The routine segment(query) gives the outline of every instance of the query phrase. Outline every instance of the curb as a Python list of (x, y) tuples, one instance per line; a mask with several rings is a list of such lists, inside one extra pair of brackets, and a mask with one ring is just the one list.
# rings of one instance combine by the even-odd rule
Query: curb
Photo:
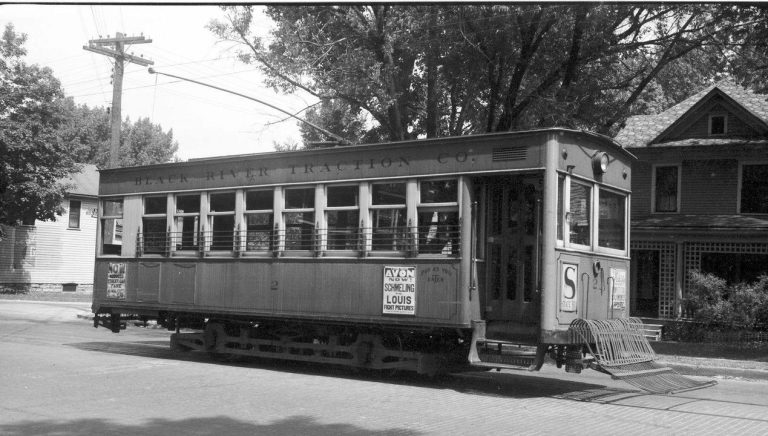
[(728, 377), (749, 379), (758, 380), (768, 380), (768, 370), (762, 369), (740, 368), (733, 367), (707, 366), (692, 364), (677, 363), (666, 361), (656, 361), (658, 364), (672, 368), (680, 374), (685, 375), (708, 377)]

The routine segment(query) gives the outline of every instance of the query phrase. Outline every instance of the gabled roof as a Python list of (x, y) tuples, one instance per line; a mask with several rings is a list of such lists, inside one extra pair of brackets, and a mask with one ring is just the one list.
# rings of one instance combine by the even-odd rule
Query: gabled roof
[(91, 196), (95, 197), (98, 195), (99, 173), (97, 167), (91, 164), (84, 164), (80, 172), (71, 174), (68, 178), (65, 178), (62, 182), (69, 185), (74, 185), (72, 188), (67, 190), (67, 195), (72, 195)]
[(754, 93), (736, 84), (732, 80), (726, 79), (704, 89), (696, 94), (656, 115), (639, 115), (630, 117), (626, 122), (625, 126), (614, 139), (625, 147), (642, 147), (652, 143), (694, 108), (715, 95), (723, 95), (742, 108), (747, 115), (768, 127), (768, 96)]

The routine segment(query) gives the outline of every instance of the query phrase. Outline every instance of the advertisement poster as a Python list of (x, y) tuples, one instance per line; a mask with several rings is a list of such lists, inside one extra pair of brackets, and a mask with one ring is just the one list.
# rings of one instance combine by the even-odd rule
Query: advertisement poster
[(613, 294), (611, 297), (611, 307), (615, 310), (622, 310), (626, 308), (626, 287), (627, 283), (626, 276), (626, 270), (620, 269), (610, 268), (609, 274), (613, 279)]
[(107, 286), (107, 298), (126, 300), (126, 263), (109, 263)]
[(410, 315), (415, 315), (416, 297), (416, 274), (415, 267), (389, 266), (385, 266), (383, 280), (383, 314)]

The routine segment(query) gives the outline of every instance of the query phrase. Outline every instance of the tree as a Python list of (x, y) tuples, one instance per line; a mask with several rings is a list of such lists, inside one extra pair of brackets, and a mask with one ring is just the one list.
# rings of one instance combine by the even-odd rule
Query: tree
[(27, 64), (22, 60), (26, 53), (23, 47), (27, 35), (15, 33), (13, 25), (9, 24), (5, 27), (0, 44), (0, 157), (0, 225), (32, 224), (35, 220), (53, 220), (64, 212), (61, 206), (65, 187), (59, 184), (59, 180), (78, 169), (67, 145), (60, 141), (56, 132), (65, 120), (64, 96), (59, 82), (52, 74), (50, 69)]
[[(367, 138), (398, 140), (420, 135), (439, 136), (557, 126), (588, 129), (611, 134), (628, 115), (659, 110), (659, 102), (679, 101), (682, 93), (709, 82), (726, 71), (721, 47), (725, 44), (731, 57), (750, 52), (749, 60), (765, 53), (764, 40), (749, 34), (747, 23), (761, 21), (765, 8), (715, 4), (605, 4), (597, 3), (533, 4), (269, 6), (266, 14), (276, 23), (269, 43), (254, 30), (253, 7), (226, 7), (226, 20), (212, 23), (209, 28), (221, 38), (242, 43), (241, 61), (261, 65), (270, 85), (287, 93), (300, 89), (345, 110), (351, 120), (363, 115), (369, 118)], [(320, 112), (322, 125), (331, 126), (338, 116)], [(732, 61), (730, 71), (738, 72), (741, 65)], [(765, 19), (756, 27), (765, 29)]]
[[(95, 164), (100, 168), (106, 168), (109, 160), (109, 149), (111, 134), (109, 111), (101, 107), (90, 108), (86, 105), (75, 105), (72, 99), (67, 100), (66, 122), (60, 127), (59, 132), (63, 142), (69, 144), (75, 157), (78, 162)], [(178, 150), (178, 143), (173, 138), (173, 131), (164, 132), (161, 126), (151, 123), (148, 118), (141, 118), (133, 123), (127, 117), (121, 128), (120, 152), (118, 165), (120, 167), (170, 162), (175, 159), (175, 154)]]

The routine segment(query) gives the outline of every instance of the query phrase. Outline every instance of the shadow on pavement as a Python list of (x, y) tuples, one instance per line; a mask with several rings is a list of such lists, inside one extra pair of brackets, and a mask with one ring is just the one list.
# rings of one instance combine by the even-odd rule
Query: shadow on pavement
[(382, 435), (386, 434), (417, 435), (422, 433), (403, 428), (394, 428), (374, 431), (348, 424), (326, 424), (318, 422), (314, 418), (305, 416), (295, 416), (265, 424), (252, 423), (221, 416), (221, 417), (196, 418), (177, 420), (155, 419), (143, 424), (128, 425), (117, 423), (102, 419), (84, 419), (69, 421), (55, 421), (51, 420), (27, 421), (11, 424), (0, 424), (0, 434), (9, 436), (46, 435), (68, 436), (85, 435), (116, 435), (147, 434), (151, 435), (170, 434), (188, 435), (197, 434), (244, 435), (273, 434), (346, 435)]
[(168, 341), (158, 340), (110, 342), (105, 341), (64, 344), (85, 351), (119, 354), (180, 361), (191, 361), (206, 364), (224, 365), (307, 375), (342, 378), (369, 382), (405, 385), (437, 389), (446, 389), (474, 395), (493, 396), (516, 398), (551, 397), (570, 398), (589, 401), (585, 392), (609, 393), (613, 395), (626, 393), (639, 394), (637, 390), (611, 388), (598, 384), (568, 380), (530, 372), (523, 369), (518, 372), (470, 371), (435, 377), (428, 377), (409, 372), (394, 372), (366, 370), (331, 365), (250, 357), (226, 357), (193, 351), (183, 352), (170, 350)]

